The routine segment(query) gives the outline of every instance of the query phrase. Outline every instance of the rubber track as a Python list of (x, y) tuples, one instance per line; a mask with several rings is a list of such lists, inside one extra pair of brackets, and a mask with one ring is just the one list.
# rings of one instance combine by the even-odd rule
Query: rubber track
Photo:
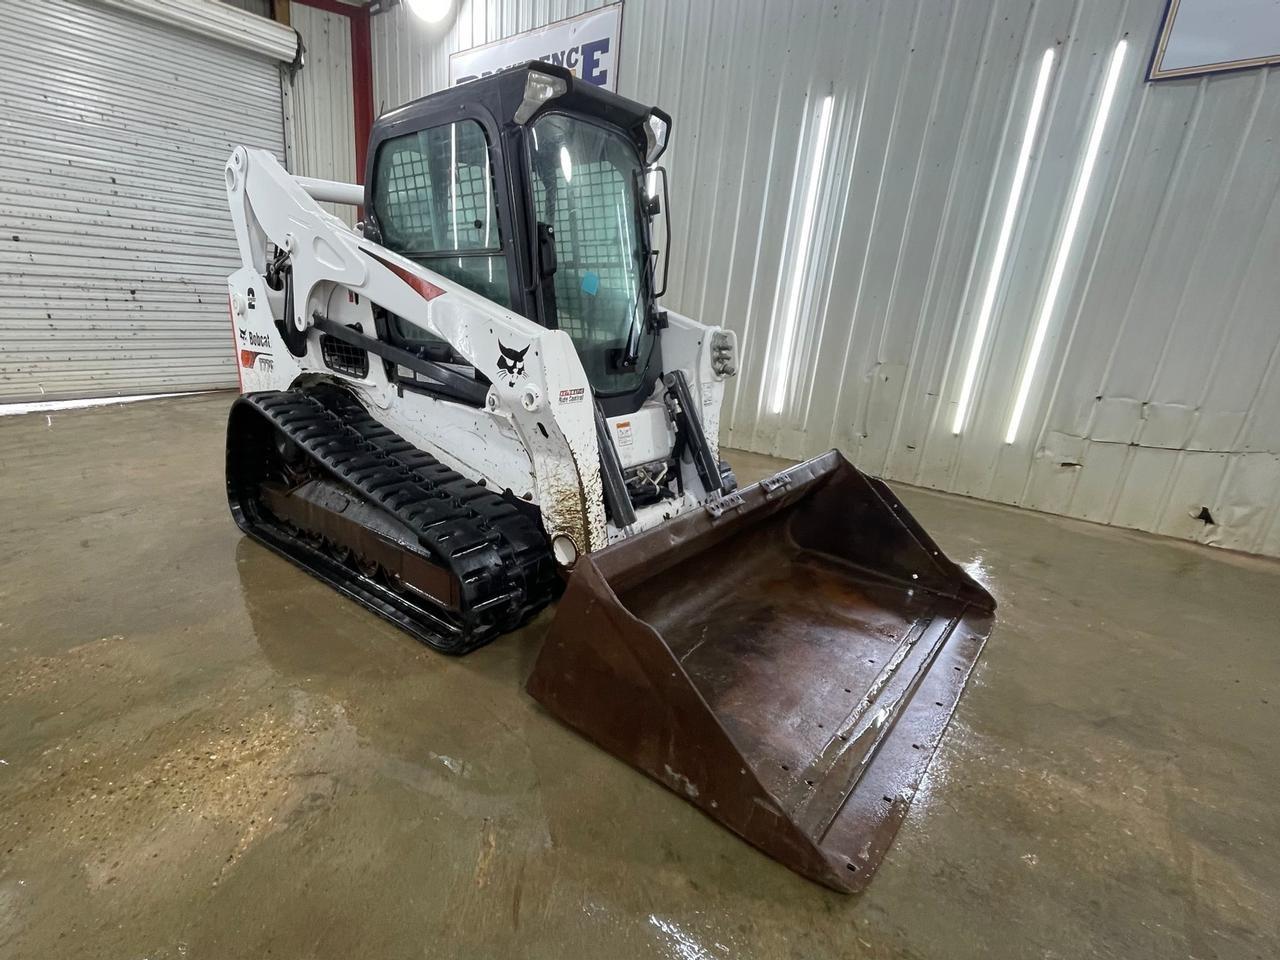
[[(346, 391), (322, 388), (316, 390), (266, 392), (243, 395), (233, 406), (228, 427), (227, 477), (232, 512), (242, 529), (348, 595), (439, 649), (453, 653), (467, 652), (520, 624), (556, 596), (560, 583), (545, 536), (534, 518), (500, 495), (462, 476), (379, 423)], [(374, 504), (413, 531), (424, 554), (453, 575), (461, 600), (457, 611), (436, 606), (417, 594), (410, 596), (364, 577), (287, 532), (257, 501), (254, 490), (270, 451), (249, 449), (274, 435), (250, 427), (253, 417), (265, 420), (299, 447), (316, 468), (343, 484), (352, 495)]]

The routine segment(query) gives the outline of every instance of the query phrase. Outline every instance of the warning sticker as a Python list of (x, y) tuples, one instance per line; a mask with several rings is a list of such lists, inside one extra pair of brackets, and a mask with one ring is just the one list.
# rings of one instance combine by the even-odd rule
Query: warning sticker
[(559, 403), (562, 404), (582, 402), (585, 392), (585, 388), (579, 387), (580, 388), (564, 389), (560, 390), (559, 395)]
[(619, 446), (630, 446), (634, 443), (633, 430), (630, 421), (621, 421), (615, 424), (616, 440)]

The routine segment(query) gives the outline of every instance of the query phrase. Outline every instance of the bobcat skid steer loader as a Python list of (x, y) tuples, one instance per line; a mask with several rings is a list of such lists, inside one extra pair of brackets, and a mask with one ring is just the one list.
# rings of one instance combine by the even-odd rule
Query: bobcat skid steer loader
[[(652, 238), (669, 210), (660, 158), (671, 126), (667, 115), (582, 82), (558, 67), (533, 62), (421, 99), (380, 117), (373, 128), (364, 187), (293, 177), (267, 152), (237, 147), (224, 171), (242, 265), (228, 280), (242, 392), (228, 421), (226, 482), (233, 518), (247, 534), (435, 648), (461, 654), (517, 627), (565, 591), (527, 688), (548, 711), (794, 870), (840, 891), (865, 885), (905, 815), (990, 629), (993, 599), (941, 553), (890, 490), (831, 452), (742, 490), (718, 454), (718, 419), (726, 379), (736, 373), (736, 336), (658, 306), (666, 260)], [(363, 222), (353, 231), (320, 203), (363, 206)]]

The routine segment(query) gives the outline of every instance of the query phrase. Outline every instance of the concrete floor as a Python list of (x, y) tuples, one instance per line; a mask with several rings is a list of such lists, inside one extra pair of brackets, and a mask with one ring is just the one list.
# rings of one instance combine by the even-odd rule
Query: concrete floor
[[(520, 689), (550, 616), (462, 660), (438, 656), (239, 535), (229, 519), (222, 493), (222, 432), (229, 396), (212, 395), (0, 421), (0, 956), (7, 957), (763, 957), (962, 957), (1273, 958), (1280, 954), (1280, 765), (1275, 761), (1280, 670), (1280, 564), (905, 488), (902, 499), (940, 543), (998, 594), (1000, 619), (924, 788), (881, 870), (865, 895), (849, 899), (798, 878), (544, 715)], [(737, 459), (744, 480), (773, 468), (761, 457)]]

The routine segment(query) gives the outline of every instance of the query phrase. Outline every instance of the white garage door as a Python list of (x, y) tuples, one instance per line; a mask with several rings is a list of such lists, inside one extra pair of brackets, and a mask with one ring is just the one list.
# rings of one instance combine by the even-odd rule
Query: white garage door
[[(224, 278), (239, 265), (228, 217), (221, 169), (235, 143), (261, 147), (285, 156), (277, 59), (91, 0), (4, 0), (0, 5), (0, 402), (119, 395), (234, 386), (236, 382)], [(248, 17), (218, 4), (213, 16)]]

